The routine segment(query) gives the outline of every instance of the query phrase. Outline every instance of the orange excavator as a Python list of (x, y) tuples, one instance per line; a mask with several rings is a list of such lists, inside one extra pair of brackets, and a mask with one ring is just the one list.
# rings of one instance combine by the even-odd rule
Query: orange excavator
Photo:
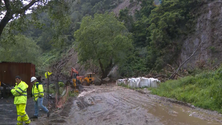
[(72, 68), (71, 73), (73, 84), (73, 85), (75, 88), (77, 84), (87, 85), (94, 84), (94, 78), (95, 80), (94, 76), (94, 73), (87, 73), (85, 78), (85, 76), (79, 76), (79, 72), (74, 68)]

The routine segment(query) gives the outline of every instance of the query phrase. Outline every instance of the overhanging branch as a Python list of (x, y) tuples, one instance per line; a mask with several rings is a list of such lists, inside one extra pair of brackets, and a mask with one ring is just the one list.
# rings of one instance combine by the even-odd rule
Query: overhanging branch
[(10, 0), (4, 0), (6, 11), (6, 13), (3, 19), (1, 20), (0, 25), (0, 37), (2, 33), (4, 28), (7, 24), (13, 17), (14, 14), (21, 14), (25, 12), (27, 10), (33, 5), (37, 2), (41, 0), (33, 0), (28, 4), (21, 9), (16, 11), (13, 11), (13, 10), (10, 5)]

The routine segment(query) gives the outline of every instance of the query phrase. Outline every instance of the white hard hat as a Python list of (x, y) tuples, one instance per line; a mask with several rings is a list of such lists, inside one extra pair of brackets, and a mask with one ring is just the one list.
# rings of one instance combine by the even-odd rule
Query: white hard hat
[(31, 77), (31, 82), (35, 81), (36, 79), (36, 77)]

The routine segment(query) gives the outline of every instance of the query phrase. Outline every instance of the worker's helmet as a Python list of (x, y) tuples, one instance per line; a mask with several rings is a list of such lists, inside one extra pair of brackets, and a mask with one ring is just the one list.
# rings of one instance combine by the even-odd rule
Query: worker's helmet
[(35, 77), (31, 77), (31, 82), (35, 81), (37, 78)]

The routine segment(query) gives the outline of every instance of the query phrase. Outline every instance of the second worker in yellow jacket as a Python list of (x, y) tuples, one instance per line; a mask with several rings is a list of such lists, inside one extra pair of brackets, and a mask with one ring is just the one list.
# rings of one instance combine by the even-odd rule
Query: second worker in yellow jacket
[(32, 77), (31, 80), (32, 84), (33, 82), (32, 92), (32, 96), (35, 103), (34, 105), (35, 109), (35, 112), (33, 117), (31, 118), (38, 118), (39, 114), (39, 107), (42, 108), (45, 113), (47, 113), (47, 117), (49, 117), (49, 110), (43, 105), (44, 91), (42, 83), (41, 84), (39, 80), (38, 82), (36, 77)]

